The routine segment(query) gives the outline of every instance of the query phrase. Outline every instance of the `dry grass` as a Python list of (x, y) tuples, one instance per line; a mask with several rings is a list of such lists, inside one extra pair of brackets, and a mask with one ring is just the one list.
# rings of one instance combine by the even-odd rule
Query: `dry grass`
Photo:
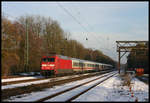
[(120, 76), (122, 80), (122, 85), (125, 86), (131, 86), (131, 79), (132, 79), (130, 74), (120, 74)]

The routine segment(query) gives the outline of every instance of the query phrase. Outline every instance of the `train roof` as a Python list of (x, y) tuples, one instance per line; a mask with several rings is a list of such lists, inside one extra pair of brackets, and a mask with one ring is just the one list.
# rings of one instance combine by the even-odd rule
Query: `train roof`
[(68, 59), (81, 62), (86, 62), (99, 64), (102, 65), (111, 66), (113, 65), (102, 63), (92, 61), (79, 59), (75, 58), (72, 58), (67, 56), (57, 55), (59, 57), (63, 59), (67, 59), (68, 61)]
[(86, 62), (99, 64), (102, 65), (111, 66), (113, 65), (102, 63), (95, 62), (93, 61), (85, 60), (74, 58), (73, 58), (66, 56), (55, 54), (51, 55), (48, 56), (58, 56), (60, 58), (67, 60), (69, 59), (70, 60), (82, 62)]

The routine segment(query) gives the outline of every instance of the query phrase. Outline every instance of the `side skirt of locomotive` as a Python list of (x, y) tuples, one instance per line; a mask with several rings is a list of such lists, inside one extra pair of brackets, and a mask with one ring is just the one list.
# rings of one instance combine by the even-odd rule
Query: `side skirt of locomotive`
[(54, 70), (44, 70), (40, 71), (41, 75), (45, 77), (49, 77), (54, 75), (55, 74)]

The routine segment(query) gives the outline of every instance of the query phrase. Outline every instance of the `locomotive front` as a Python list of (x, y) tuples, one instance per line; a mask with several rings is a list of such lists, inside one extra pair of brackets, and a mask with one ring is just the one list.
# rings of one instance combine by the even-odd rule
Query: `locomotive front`
[(55, 64), (56, 60), (56, 57), (54, 56), (44, 56), (41, 60), (41, 75), (46, 76), (50, 76), (54, 74), (55, 72), (56, 62)]

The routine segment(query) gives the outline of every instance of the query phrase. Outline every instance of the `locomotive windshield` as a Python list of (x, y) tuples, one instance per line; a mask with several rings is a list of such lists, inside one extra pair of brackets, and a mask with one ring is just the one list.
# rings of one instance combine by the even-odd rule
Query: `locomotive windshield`
[(55, 60), (55, 58), (43, 58), (42, 61), (45, 62), (54, 62)]

